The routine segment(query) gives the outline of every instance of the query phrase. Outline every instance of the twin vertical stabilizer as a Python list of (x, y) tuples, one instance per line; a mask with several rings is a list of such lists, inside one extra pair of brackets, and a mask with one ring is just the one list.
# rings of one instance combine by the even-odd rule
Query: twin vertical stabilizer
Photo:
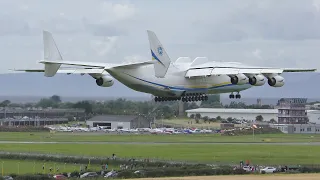
[(153, 60), (157, 61), (154, 65), (155, 72), (155, 76), (159, 78), (163, 78), (166, 74), (171, 62), (171, 61), (167, 53), (161, 43), (158, 39), (156, 35), (153, 31), (147, 30), (150, 47), (152, 58)]
[[(44, 51), (44, 60), (47, 61), (61, 61), (62, 59), (62, 57), (53, 38), (51, 33), (47, 31), (43, 31), (43, 35)], [(50, 77), (54, 76), (57, 72), (61, 65), (62, 64), (44, 63), (45, 68), (44, 73), (45, 76)]]

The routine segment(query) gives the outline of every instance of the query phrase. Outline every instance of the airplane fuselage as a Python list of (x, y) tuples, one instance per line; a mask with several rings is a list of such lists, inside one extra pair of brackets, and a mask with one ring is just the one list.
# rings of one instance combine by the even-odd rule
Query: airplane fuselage
[(154, 96), (171, 97), (180, 97), (181, 92), (190, 93), (218, 94), (222, 93), (239, 92), (247, 89), (253, 86), (249, 84), (241, 85), (235, 85), (230, 82), (230, 77), (226, 75), (212, 76), (192, 78), (187, 78), (184, 76), (185, 72), (184, 68), (170, 66), (166, 75), (164, 78), (158, 78), (154, 76), (154, 65), (149, 65), (131, 69), (125, 68), (114, 68), (107, 70), (114, 78), (128, 87), (134, 90), (154, 95)]

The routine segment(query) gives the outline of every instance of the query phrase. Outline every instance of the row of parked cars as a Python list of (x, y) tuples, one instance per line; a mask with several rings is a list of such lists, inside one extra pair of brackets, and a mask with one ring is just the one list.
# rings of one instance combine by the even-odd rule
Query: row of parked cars
[[(259, 167), (259, 173), (263, 174), (270, 173), (275, 173), (279, 171), (277, 168), (273, 167)], [(252, 166), (243, 166), (243, 169), (248, 172), (255, 172), (257, 171), (256, 167)]]

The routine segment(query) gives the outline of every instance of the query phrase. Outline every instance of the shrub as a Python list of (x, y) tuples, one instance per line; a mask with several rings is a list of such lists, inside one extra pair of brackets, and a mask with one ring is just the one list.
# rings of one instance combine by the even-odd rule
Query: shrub
[(171, 168), (177, 167), (182, 168), (182, 167), (195, 169), (198, 168), (202, 168), (207, 167), (206, 165), (202, 164), (194, 164), (196, 165), (190, 164), (173, 163), (165, 162), (148, 162), (140, 160), (134, 160), (136, 161), (125, 159), (118, 159), (120, 158), (115, 159), (96, 157), (90, 157), (92, 158), (86, 157), (73, 156), (59, 155), (40, 154), (26, 153), (2, 152), (0, 152), (0, 158), (5, 159), (18, 159), (23, 160), (27, 159), (30, 160), (51, 161), (69, 163), (79, 163), (84, 164), (88, 163), (89, 159), (90, 159), (91, 164), (106, 164), (106, 163), (110, 165), (118, 166), (122, 164), (132, 165), (136, 168), (153, 167), (157, 168), (162, 167), (173, 167)]
[(299, 171), (302, 173), (319, 173), (320, 172), (320, 168), (305, 167), (301, 167), (300, 169), (299, 167)]
[(24, 175), (20, 175), (15, 177), (14, 179), (17, 180), (51, 180), (54, 178), (47, 176), (49, 175), (33, 175), (28, 174)]
[[(46, 132), (50, 132), (50, 129), (45, 127), (41, 127), (27, 126), (0, 126), (0, 132), (41, 132), (45, 131)], [(34, 134), (29, 134), (32, 135)]]
[(195, 176), (201, 176), (216, 175), (220, 175), (241, 174), (249, 174), (243, 170), (238, 170), (234, 171), (234, 170), (228, 167), (224, 167), (226, 168), (220, 168), (214, 169), (210, 168), (194, 169), (171, 168), (161, 169), (142, 169), (143, 173), (135, 174), (134, 171), (123, 171), (119, 172), (117, 178), (129, 178), (148, 177), (146, 178), (155, 177), (168, 177)]
[(76, 171), (70, 173), (70, 177), (79, 177), (80, 175), (80, 173)]

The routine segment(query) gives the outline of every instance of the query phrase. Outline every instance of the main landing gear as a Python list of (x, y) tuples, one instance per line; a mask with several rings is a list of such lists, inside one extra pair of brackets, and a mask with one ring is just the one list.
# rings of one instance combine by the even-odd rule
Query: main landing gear
[(204, 94), (192, 93), (194, 94), (187, 94), (186, 96), (182, 97), (182, 101), (185, 102), (201, 101), (206, 101), (208, 100), (208, 96)]
[(240, 99), (241, 98), (241, 94), (240, 96), (239, 91), (235, 96), (232, 92), (229, 96), (229, 98), (232, 99), (237, 98), (235, 99)]
[(189, 94), (184, 95), (186, 96), (178, 97), (160, 97), (158, 96), (154, 98), (155, 102), (172, 101), (182, 100), (184, 102), (202, 101), (206, 101), (208, 100), (208, 96), (204, 94), (195, 93), (191, 93)]

